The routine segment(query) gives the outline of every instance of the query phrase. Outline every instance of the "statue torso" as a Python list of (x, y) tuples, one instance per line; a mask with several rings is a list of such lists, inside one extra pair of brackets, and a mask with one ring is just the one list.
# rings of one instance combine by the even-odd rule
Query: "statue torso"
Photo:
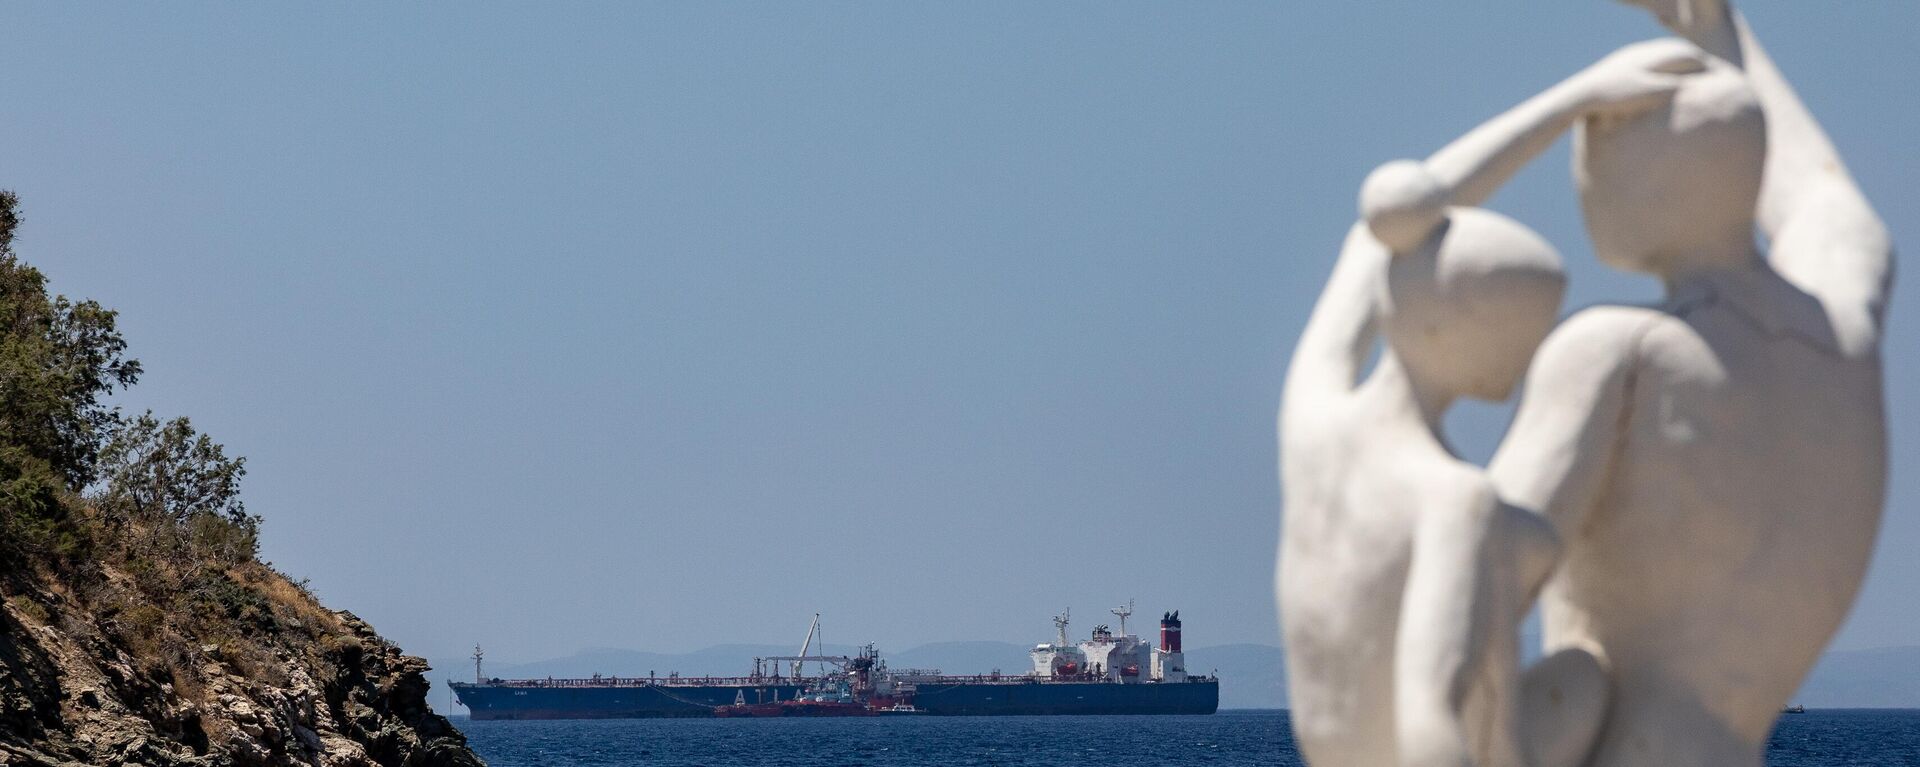
[(1626, 418), (1605, 487), (1582, 529), (1569, 532), (1566, 565), (1546, 595), (1548, 645), (1596, 643), (1614, 670), (1617, 696), (1596, 764), (1757, 763), (1769, 727), (1846, 614), (1865, 571), (1882, 506), (1887, 466), (1878, 357), (1847, 359), (1822, 342), (1802, 303), (1710, 296), (1649, 317), (1628, 384)]

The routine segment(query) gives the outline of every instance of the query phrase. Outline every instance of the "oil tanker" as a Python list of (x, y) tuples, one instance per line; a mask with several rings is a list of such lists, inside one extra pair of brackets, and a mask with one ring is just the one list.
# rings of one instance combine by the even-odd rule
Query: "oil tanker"
[[(485, 679), (476, 647), (474, 683), (452, 683), (455, 694), (477, 720), (696, 717), (940, 715), (1054, 715), (1213, 714), (1218, 708), (1219, 681), (1213, 676), (1188, 673), (1181, 643), (1181, 622), (1177, 611), (1162, 614), (1158, 646), (1125, 631), (1132, 605), (1111, 611), (1120, 618), (1120, 631), (1097, 625), (1088, 639), (1074, 644), (1068, 640), (1069, 613), (1056, 616), (1056, 640), (1036, 645), (1030, 652), (1032, 669), (1019, 674), (949, 675), (933, 669), (890, 669), (870, 644), (854, 657), (807, 654), (818, 629), (818, 615), (798, 655), (755, 658), (751, 674), (737, 677), (683, 676), (595, 676), (583, 679)], [(828, 670), (813, 676), (802, 673), (809, 662)]]

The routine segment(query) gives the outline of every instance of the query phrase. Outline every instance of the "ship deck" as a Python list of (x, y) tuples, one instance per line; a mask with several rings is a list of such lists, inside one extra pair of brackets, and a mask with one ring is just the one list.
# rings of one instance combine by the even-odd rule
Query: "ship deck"
[(638, 677), (600, 676), (586, 678), (490, 679), (480, 682), (453, 682), (454, 685), (468, 687), (560, 688), (645, 687), (751, 687), (797, 685), (818, 681), (818, 678), (802, 678), (771, 676), (669, 676)]
[[(586, 678), (490, 679), (483, 682), (455, 682), (451, 684), (463, 687), (500, 687), (540, 689), (630, 687), (756, 687), (813, 684), (824, 680), (820, 677), (750, 676), (669, 676), (644, 677), (597, 676)], [(1044, 677), (1033, 675), (982, 674), (978, 675), (911, 675), (894, 677), (897, 682), (908, 684), (953, 684), (1040, 685), (1101, 683), (1106, 684), (1173, 684), (1217, 682), (1216, 678), (1203, 675), (1189, 675), (1185, 682), (1167, 682), (1145, 679), (1138, 682), (1124, 683), (1087, 675)]]

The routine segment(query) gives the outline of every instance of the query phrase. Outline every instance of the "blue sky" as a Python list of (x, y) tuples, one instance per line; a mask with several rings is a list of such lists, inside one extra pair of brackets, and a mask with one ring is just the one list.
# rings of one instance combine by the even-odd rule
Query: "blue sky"
[[(503, 662), (553, 656), (596, 645), (678, 652), (716, 643), (796, 640), (813, 612), (826, 612), (831, 639), (902, 647), (948, 639), (1041, 640), (1061, 606), (1092, 619), (1131, 596), (1145, 613), (1181, 608), (1191, 644), (1278, 641), (1269, 589), (1279, 522), (1272, 421), (1285, 359), (1351, 219), (1357, 182), (1379, 161), (1423, 154), (1619, 45), (1659, 33), (1644, 15), (1607, 1), (1470, 3), (429, 5), (12, 6), (0, 34), (0, 185), (21, 193), (27, 221), (16, 247), (64, 292), (116, 306), (147, 377), (123, 404), (184, 415), (249, 459), (248, 506), (266, 517), (265, 556), (418, 654), (455, 657), (477, 641)], [(1747, 2), (1753, 23), (1841, 149), (1900, 241), (1920, 230), (1914, 199), (1918, 4), (1890, 0), (1832, 3)], [(1888, 339), (1894, 475), (1887, 522), (1867, 588), (1837, 646), (1920, 644), (1920, 561), (1916, 321), (1900, 290)], [(1595, 266), (1571, 195), (1564, 142), (1492, 202), (1560, 245), (1573, 267), (1571, 306), (1655, 295), (1652, 283)], [(1485, 459), (1510, 411), (1471, 405), (1450, 420), (1463, 453)]]

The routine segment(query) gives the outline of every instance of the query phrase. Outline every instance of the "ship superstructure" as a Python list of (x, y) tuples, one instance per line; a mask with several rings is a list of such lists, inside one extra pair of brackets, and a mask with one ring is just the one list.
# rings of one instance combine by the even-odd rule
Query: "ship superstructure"
[[(1119, 619), (1119, 632), (1102, 623), (1078, 644), (1068, 640), (1069, 610), (1055, 617), (1055, 641), (1038, 644), (1030, 652), (1032, 669), (1023, 674), (948, 675), (936, 669), (891, 669), (870, 644), (855, 656), (807, 655), (818, 633), (818, 615), (799, 655), (755, 658), (752, 673), (742, 677), (601, 677), (582, 679), (506, 680), (481, 676), (476, 647), (476, 683), (453, 683), (454, 691), (475, 719), (532, 719), (743, 716), (868, 716), (889, 714), (976, 715), (1129, 714), (1212, 714), (1218, 709), (1218, 679), (1186, 672), (1178, 612), (1162, 613), (1158, 646), (1128, 632), (1126, 626), (1133, 604), (1112, 611)], [(805, 675), (806, 664), (817, 664), (818, 675)]]
[[(1074, 645), (1068, 643), (1066, 629), (1070, 622), (1070, 610), (1054, 618), (1058, 635), (1055, 642), (1039, 644), (1031, 652), (1034, 674), (1053, 678), (1116, 682), (1128, 685), (1145, 681), (1168, 681), (1167, 672), (1173, 673), (1176, 678), (1169, 681), (1184, 681), (1185, 671), (1178, 644), (1179, 621), (1173, 613), (1164, 614), (1161, 626), (1161, 646), (1156, 648), (1142, 638), (1126, 632), (1126, 621), (1134, 612), (1130, 601), (1127, 606), (1110, 611), (1120, 619), (1120, 630), (1117, 634), (1106, 624), (1095, 625), (1089, 639)], [(1172, 655), (1172, 660), (1163, 662), (1162, 657)]]

